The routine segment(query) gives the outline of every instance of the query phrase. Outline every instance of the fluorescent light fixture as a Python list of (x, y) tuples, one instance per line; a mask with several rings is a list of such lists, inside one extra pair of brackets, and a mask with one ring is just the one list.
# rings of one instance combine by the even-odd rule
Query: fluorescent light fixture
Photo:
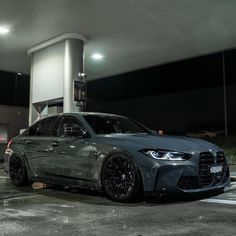
[(0, 26), (0, 34), (6, 34), (10, 32), (10, 29), (6, 27)]
[(103, 57), (104, 56), (98, 53), (94, 53), (92, 56), (93, 59), (97, 60), (101, 60)]

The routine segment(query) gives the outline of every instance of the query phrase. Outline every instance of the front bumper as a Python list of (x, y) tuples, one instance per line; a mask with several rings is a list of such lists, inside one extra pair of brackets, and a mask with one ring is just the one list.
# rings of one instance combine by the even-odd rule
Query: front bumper
[[(197, 155), (190, 160), (186, 161), (160, 161), (152, 160), (152, 164), (148, 170), (147, 166), (142, 167), (141, 173), (143, 178), (144, 194), (150, 196), (163, 195), (200, 193), (205, 192), (222, 189), (230, 184), (230, 180), (229, 169), (227, 163), (222, 164), (223, 168), (222, 172), (214, 174), (207, 173), (205, 174), (210, 176), (207, 179), (208, 182), (204, 182), (206, 176), (201, 176), (202, 171), (199, 163), (199, 159)], [(210, 165), (206, 168), (209, 170)]]
[(172, 196), (177, 197), (194, 197), (204, 194), (213, 193), (219, 193), (219, 191), (223, 191), (226, 187), (230, 185), (230, 181), (229, 179), (224, 183), (219, 185), (207, 187), (200, 188), (196, 189), (186, 190), (181, 190), (177, 188), (173, 189), (173, 187), (169, 192), (167, 189), (163, 191), (151, 192), (148, 191), (144, 192), (144, 196), (149, 198), (156, 198)]

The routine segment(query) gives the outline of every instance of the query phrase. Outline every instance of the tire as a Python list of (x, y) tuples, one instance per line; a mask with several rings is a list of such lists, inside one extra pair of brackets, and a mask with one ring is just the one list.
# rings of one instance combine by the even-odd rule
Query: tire
[(12, 181), (15, 186), (23, 186), (28, 185), (28, 176), (26, 167), (24, 163), (21, 159), (20, 157), (16, 156), (12, 156), (10, 160), (9, 167), (9, 174)]
[(125, 154), (121, 153), (117, 153), (112, 155), (106, 159), (103, 165), (101, 176), (101, 181), (104, 193), (110, 199), (114, 201), (121, 202), (130, 202), (136, 200), (137, 196), (141, 189), (141, 183), (142, 183), (138, 168), (137, 167), (129, 156)]

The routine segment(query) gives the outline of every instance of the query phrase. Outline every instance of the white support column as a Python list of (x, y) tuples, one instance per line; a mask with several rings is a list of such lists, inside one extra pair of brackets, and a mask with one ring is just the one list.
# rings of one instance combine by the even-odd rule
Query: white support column
[(63, 100), (64, 106), (63, 111), (66, 112), (73, 112), (80, 111), (81, 107), (80, 106), (76, 106), (76, 102), (74, 102), (74, 80), (78, 78), (78, 73), (83, 73), (84, 71), (83, 67), (84, 49), (84, 43), (82, 40), (76, 39), (69, 39), (65, 40), (65, 47), (64, 68), (64, 95)]
[(28, 50), (28, 54), (31, 55), (31, 73), (30, 96), (29, 125), (37, 119), (38, 114), (41, 115), (41, 108), (50, 105), (52, 106), (63, 102), (63, 112), (73, 112), (80, 111), (80, 107), (74, 101), (74, 80), (78, 78), (78, 73), (84, 73), (84, 43), (88, 41), (88, 37), (78, 33), (65, 33), (35, 46)]
[(33, 63), (34, 57), (32, 54), (31, 60), (31, 64), (30, 81), (30, 89), (29, 106), (29, 125), (31, 125), (37, 118), (37, 112), (33, 104)]

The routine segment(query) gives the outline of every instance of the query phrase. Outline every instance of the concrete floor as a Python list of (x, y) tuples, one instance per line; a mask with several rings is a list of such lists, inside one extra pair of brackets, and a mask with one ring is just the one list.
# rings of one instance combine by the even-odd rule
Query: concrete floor
[(125, 235), (135, 236), (172, 235), (236, 235), (236, 184), (231, 185), (224, 193), (213, 197), (205, 196), (187, 201), (172, 199), (156, 202), (148, 201), (130, 204), (122, 204), (113, 202), (94, 192), (89, 192), (78, 190), (62, 190), (54, 189), (34, 190), (30, 187), (17, 188), (12, 185), (9, 178), (0, 169), (0, 235), (8, 236), (15, 235), (19, 236), (40, 235), (87, 235), (91, 236), (98, 235), (108, 236)]

